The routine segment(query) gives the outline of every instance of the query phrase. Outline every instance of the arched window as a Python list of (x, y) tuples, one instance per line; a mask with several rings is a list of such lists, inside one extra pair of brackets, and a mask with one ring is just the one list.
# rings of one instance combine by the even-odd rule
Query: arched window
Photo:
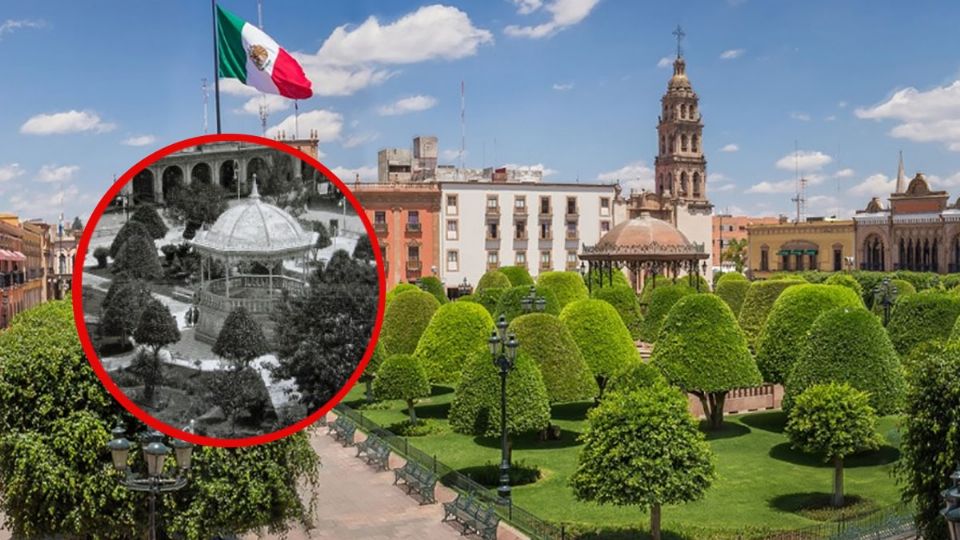
[(667, 176), (667, 191), (671, 193), (673, 192), (673, 180), (672, 173), (668, 173)]
[(682, 172), (680, 178), (680, 195), (686, 196), (688, 192), (688, 177), (686, 172)]
[(690, 118), (694, 120), (696, 120), (696, 106), (695, 104), (691, 104), (689, 110)]
[(660, 154), (666, 153), (665, 152), (665, 141), (663, 135), (661, 135), (659, 141), (659, 150)]
[(701, 197), (701, 178), (699, 172), (693, 172), (693, 197)]
[(698, 135), (694, 134), (691, 138), (691, 151), (694, 152), (698, 152), (699, 144), (699, 139)]
[(682, 104), (681, 107), (681, 118), (686, 118), (687, 116), (687, 106), (686, 104)]
[(681, 135), (681, 151), (686, 152), (688, 149), (688, 140), (687, 135), (683, 134), (685, 135)]
[(59, 273), (61, 274), (65, 274), (67, 273), (66, 268), (66, 255), (61, 253), (59, 257)]
[(675, 146), (676, 137), (671, 135), (670, 140), (670, 153), (674, 153), (676, 150), (675, 151), (676, 144)]

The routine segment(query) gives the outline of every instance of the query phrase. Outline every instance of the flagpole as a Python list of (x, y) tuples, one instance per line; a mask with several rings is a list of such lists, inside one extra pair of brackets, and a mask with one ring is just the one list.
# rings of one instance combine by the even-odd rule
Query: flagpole
[(299, 139), (298, 120), (298, 100), (294, 99), (295, 107), (295, 139)]
[(215, 98), (216, 122), (217, 134), (221, 133), (220, 97), (219, 90), (219, 55), (218, 44), (217, 23), (216, 0), (211, 0), (212, 18), (214, 54), (213, 53), (214, 64)]

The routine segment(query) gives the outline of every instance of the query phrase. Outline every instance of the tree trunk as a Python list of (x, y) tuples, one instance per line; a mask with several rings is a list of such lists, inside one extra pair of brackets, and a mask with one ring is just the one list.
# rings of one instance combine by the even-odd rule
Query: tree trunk
[(368, 404), (373, 402), (372, 379), (368, 378), (365, 382), (365, 387), (366, 401)]
[(832, 499), (832, 506), (837, 507), (841, 507), (844, 505), (843, 482), (843, 460), (839, 457), (834, 457), (834, 491)]
[(711, 394), (713, 405), (712, 403), (711, 419), (710, 423), (711, 429), (720, 429), (723, 424), (724, 403), (725, 403), (726, 392), (716, 393)]
[(416, 425), (418, 421), (416, 417), (415, 410), (414, 400), (408, 398), (407, 402), (411, 425)]
[(650, 518), (651, 536), (652, 540), (661, 540), (661, 508), (659, 504), (653, 504), (651, 507), (651, 520)]

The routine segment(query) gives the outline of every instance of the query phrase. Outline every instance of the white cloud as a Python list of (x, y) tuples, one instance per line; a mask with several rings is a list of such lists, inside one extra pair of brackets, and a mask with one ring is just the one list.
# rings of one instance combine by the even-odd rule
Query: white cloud
[(638, 190), (645, 189), (649, 191), (654, 191), (654, 170), (642, 161), (634, 161), (618, 169), (601, 173), (597, 176), (597, 180), (604, 182), (610, 182), (619, 181), (628, 194), (631, 190)]
[(729, 60), (736, 59), (740, 57), (745, 53), (745, 49), (729, 49), (731, 50), (726, 50), (721, 53), (720, 59), (725, 60)]
[(379, 137), (379, 133), (364, 133), (360, 134), (354, 134), (345, 138), (342, 144), (343, 148), (351, 148), (365, 144), (374, 141)]
[(91, 131), (97, 133), (112, 131), (116, 126), (115, 124), (103, 122), (95, 112), (70, 110), (65, 112), (35, 115), (26, 121), (20, 128), (20, 133), (35, 135), (44, 135), (74, 133)]
[(849, 193), (860, 196), (871, 197), (882, 197), (891, 194), (895, 189), (896, 179), (888, 177), (883, 174), (878, 173), (870, 176), (865, 179), (860, 183), (850, 188)]
[(739, 147), (737, 144), (733, 143), (729, 143), (724, 146), (719, 150), (722, 152), (735, 152), (739, 151)]
[(855, 176), (855, 171), (850, 168), (844, 168), (834, 173), (834, 178), (847, 178)]
[(838, 108), (846, 108), (848, 104), (846, 101), (839, 101), (837, 104)]
[(709, 188), (712, 191), (719, 192), (723, 192), (732, 190), (736, 188), (736, 185), (732, 183), (722, 184), (714, 185)]
[(671, 66), (675, 58), (668, 56), (663, 56), (657, 63), (657, 68), (665, 68)]
[(5, 182), (23, 175), (25, 172), (21, 166), (17, 162), (5, 165), (0, 165), (0, 182)]
[(346, 96), (368, 87), (381, 84), (398, 73), (398, 72), (369, 66), (354, 66), (346, 67), (331, 65), (319, 60), (312, 56), (297, 53), (293, 55), (301, 62), (307, 76), (313, 83), (313, 90), (316, 96)]
[(337, 140), (340, 136), (343, 125), (343, 118), (341, 114), (323, 109), (319, 109), (299, 114), (299, 120), (290, 114), (280, 122), (267, 130), (266, 137), (275, 138), (280, 131), (284, 131), (287, 138), (294, 138), (296, 125), (299, 124), (299, 133), (304, 136), (311, 130), (316, 130), (318, 142), (322, 143)]
[(541, 163), (529, 165), (524, 165), (518, 164), (508, 163), (501, 166), (509, 170), (526, 171), (540, 171), (544, 177), (547, 177), (556, 174), (557, 171), (546, 167)]
[(745, 193), (767, 194), (792, 193), (796, 191), (796, 181), (791, 179), (792, 180), (772, 181), (763, 181), (753, 185), (746, 190)]
[(400, 115), (427, 110), (433, 107), (437, 104), (437, 100), (433, 96), (418, 95), (400, 99), (393, 103), (378, 108), (378, 114), (382, 116), (393, 116)]
[(504, 33), (513, 37), (523, 37), (537, 39), (551, 36), (564, 29), (579, 23), (586, 18), (600, 0), (553, 0), (543, 6), (543, 10), (549, 12), (551, 16), (549, 21), (533, 26), (524, 26), (510, 25), (504, 28)]
[(339, 179), (345, 183), (351, 183), (355, 182), (358, 174), (361, 182), (373, 182), (377, 181), (378, 173), (377, 167), (373, 166), (363, 166), (355, 168), (337, 167), (330, 169)]
[(810, 151), (802, 150), (795, 153), (788, 154), (779, 159), (776, 163), (776, 167), (783, 170), (793, 170), (798, 167), (800, 171), (814, 171), (820, 169), (833, 161), (832, 157), (819, 151)]
[[(237, 79), (233, 78), (221, 78), (219, 81), (219, 89), (222, 94), (226, 94), (240, 96), (256, 96), (260, 94), (258, 90), (251, 86), (246, 85), (242, 83)], [(214, 89), (210, 89), (212, 93)]]
[(0, 38), (7, 34), (23, 29), (37, 29), (46, 27), (46, 22), (42, 20), (36, 20), (22, 19), (18, 20), (8, 19), (0, 23)]
[(810, 120), (811, 118), (809, 114), (804, 112), (790, 112), (790, 118), (797, 120), (806, 122)]
[(890, 119), (900, 122), (888, 133), (893, 137), (906, 139), (918, 142), (942, 142), (951, 150), (960, 152), (960, 79), (946, 86), (936, 87), (927, 91), (920, 91), (912, 86), (898, 91), (885, 101), (871, 107), (855, 109), (855, 115), (859, 118), (864, 119), (885, 120)]
[(574, 87), (574, 83), (554, 83), (552, 86), (553, 90), (560, 91), (565, 91), (570, 90)]
[(129, 137), (121, 142), (123, 144), (129, 146), (136, 146), (134, 147), (147, 146), (152, 144), (156, 141), (156, 137), (152, 135), (140, 135), (138, 136), (133, 136)]
[(543, 4), (543, 0), (512, 0), (517, 7), (517, 13), (524, 15), (531, 13), (539, 9)]
[(36, 179), (41, 182), (45, 182), (52, 183), (68, 181), (72, 180), (75, 173), (79, 170), (79, 166), (74, 165), (60, 166), (59, 165), (43, 165), (39, 171)]
[(289, 109), (291, 100), (279, 95), (269, 94), (264, 94), (260, 96), (253, 97), (246, 101), (242, 107), (233, 111), (242, 114), (259, 115), (261, 103), (266, 109), (266, 113), (271, 114)]

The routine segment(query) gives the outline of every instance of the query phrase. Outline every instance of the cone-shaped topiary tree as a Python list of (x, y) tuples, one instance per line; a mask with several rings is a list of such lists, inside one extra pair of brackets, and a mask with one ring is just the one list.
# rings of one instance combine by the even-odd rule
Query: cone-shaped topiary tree
[(365, 369), (359, 380), (365, 384), (365, 398), (368, 403), (374, 402), (374, 397), (372, 384), (380, 367), (387, 356), (382, 343), (382, 338), (377, 343)]
[(508, 276), (499, 270), (489, 270), (482, 276), (474, 290), (474, 294), (478, 294), (489, 288), (507, 289), (513, 286)]
[(773, 306), (780, 294), (789, 287), (806, 283), (803, 279), (791, 278), (789, 279), (758, 281), (751, 282), (738, 315), (738, 322), (743, 330), (749, 345), (754, 352), (757, 348), (757, 340)]
[(576, 499), (620, 506), (634, 506), (650, 510), (651, 536), (653, 540), (660, 540), (661, 506), (692, 501), (700, 499), (716, 477), (713, 453), (689, 412), (687, 398), (677, 390), (666, 385), (655, 385), (638, 391), (611, 393), (598, 406), (588, 412), (587, 426), (580, 439), (584, 444), (578, 456), (577, 468), (569, 480)]
[(649, 299), (644, 319), (640, 326), (640, 339), (648, 343), (654, 343), (658, 338), (663, 321), (667, 314), (676, 302), (687, 295), (694, 294), (695, 290), (683, 284), (675, 285), (660, 285), (650, 290)]
[(632, 362), (623, 366), (611, 377), (606, 386), (605, 390), (608, 394), (614, 392), (628, 392), (638, 390), (652, 386), (656, 384), (666, 384), (667, 382), (663, 375), (658, 368), (647, 362), (641, 361), (639, 362)]
[(487, 288), (482, 291), (474, 294), (475, 301), (479, 303), (493, 316), (499, 315), (497, 312), (497, 307), (502, 296), (509, 289), (497, 288)]
[(163, 272), (153, 240), (145, 236), (133, 236), (124, 243), (113, 263), (112, 272), (129, 278), (150, 280), (162, 277)]
[[(489, 351), (480, 351), (473, 354), (467, 359), (462, 381), (457, 387), (449, 415), (450, 425), (456, 433), (492, 437), (500, 435), (500, 370), (493, 364)], [(550, 419), (549, 397), (540, 372), (535, 362), (523, 349), (524, 345), (520, 343), (514, 367), (507, 376), (507, 432), (512, 435), (543, 430), (548, 426)]]
[(500, 267), (498, 270), (508, 278), (511, 286), (528, 286), (534, 284), (534, 281), (529, 272), (525, 266), (513, 265), (515, 266), (510, 266)]
[(427, 276), (420, 279), (420, 286), (424, 291), (429, 293), (435, 297), (440, 304), (443, 304), (448, 302), (443, 284), (440, 279), (434, 276)]
[(669, 382), (698, 397), (711, 427), (716, 430), (722, 426), (724, 405), (727, 392), (734, 389), (758, 386), (762, 381), (754, 359), (750, 353), (744, 336), (728, 306), (717, 295), (687, 295), (676, 303), (667, 316), (651, 357), (651, 361), (664, 375)]
[(570, 303), (578, 300), (587, 299), (589, 295), (585, 282), (579, 273), (571, 271), (550, 271), (539, 274), (537, 278), (537, 285), (553, 291), (559, 303), (561, 309)]
[(900, 409), (905, 391), (905, 385), (900, 360), (880, 321), (871, 313), (864, 308), (844, 308), (831, 309), (819, 316), (810, 328), (803, 352), (794, 365), (786, 380), (783, 408), (788, 411), (799, 395), (815, 384), (833, 382), (850, 384), (853, 388), (869, 393), (871, 406), (881, 415), (893, 414)]
[(421, 291), (416, 285), (409, 283), (398, 283), (394, 288), (387, 292), (385, 300), (385, 304), (388, 306), (397, 296), (406, 292), (413, 291)]
[[(529, 296), (531, 291), (530, 286), (524, 286), (512, 287), (503, 291), (499, 295), (496, 305), (491, 314), (493, 317), (497, 318), (501, 315), (505, 316), (508, 323), (524, 313), (522, 302), (524, 298)], [(543, 298), (546, 302), (544, 312), (553, 315), (559, 315), (561, 308), (556, 296), (552, 290), (542, 286), (535, 286), (535, 290), (536, 296)]]
[(947, 293), (934, 290), (899, 297), (892, 312), (886, 329), (897, 352), (902, 356), (906, 356), (916, 345), (931, 340), (944, 341), (948, 339), (960, 313), (960, 297)]
[(391, 399), (402, 400), (407, 404), (410, 424), (414, 426), (417, 422), (415, 411), (416, 400), (430, 395), (431, 388), (424, 367), (416, 356), (409, 354), (394, 354), (387, 357), (378, 370), (374, 385), (374, 393), (381, 399)]
[(238, 372), (249, 366), (253, 360), (269, 352), (269, 345), (263, 333), (260, 323), (256, 321), (244, 307), (240, 306), (231, 311), (224, 322), (212, 349), (213, 353), (230, 361), (234, 371)]
[(97, 329), (101, 336), (120, 336), (125, 343), (134, 330), (146, 305), (152, 298), (149, 290), (144, 282), (139, 280), (130, 280), (122, 277), (112, 282), (105, 296), (101, 306), (100, 324)]
[[(750, 285), (750, 283), (744, 279), (739, 280), (735, 279), (728, 279), (726, 280), (720, 279), (715, 289), (716, 293), (730, 308), (736, 318), (739, 314), (743, 303)], [(741, 275), (736, 273), (728, 273), (727, 275)]]
[(864, 293), (863, 288), (859, 282), (851, 275), (847, 273), (834, 273), (827, 278), (824, 282), (824, 284), (831, 285), (838, 285), (850, 288), (859, 296), (862, 298)]
[(147, 238), (152, 240), (152, 236), (146, 226), (140, 222), (131, 220), (124, 224), (113, 239), (109, 249), (109, 256), (115, 260), (118, 256), (123, 245), (132, 237), (139, 236)]
[(434, 296), (422, 291), (410, 291), (396, 297), (386, 309), (381, 329), (380, 340), (388, 355), (401, 354), (414, 354), (421, 335), (429, 323), (431, 318), (440, 305)]
[(352, 254), (354, 258), (366, 261), (370, 261), (375, 259), (371, 239), (367, 234), (362, 234), (358, 239), (356, 243)]
[(470, 302), (451, 302), (441, 306), (434, 314), (419, 340), (415, 354), (421, 360), (431, 382), (435, 384), (456, 384), (460, 382), (462, 370), (468, 357), (475, 352), (487, 350), (488, 345), (487, 341), (494, 326), (493, 318), (481, 305)]
[(561, 312), (560, 319), (570, 332), (597, 381), (601, 396), (608, 379), (625, 365), (640, 361), (639, 353), (634, 342), (615, 309), (609, 304), (601, 300), (587, 299), (571, 303)]
[(630, 332), (632, 339), (639, 339), (643, 317), (638, 298), (631, 286), (616, 285), (612, 287), (595, 288), (592, 293), (592, 298), (604, 301), (612, 305), (618, 312), (623, 322)]
[(789, 288), (782, 292), (772, 308), (757, 342), (757, 364), (766, 382), (783, 384), (794, 364), (803, 352), (808, 331), (816, 319), (824, 312), (837, 307), (859, 308), (863, 306), (862, 299), (852, 289), (836, 285), (804, 284)]
[(154, 206), (147, 204), (139, 205), (130, 218), (130, 221), (136, 221), (142, 223), (146, 228), (152, 239), (161, 239), (165, 237), (168, 229), (166, 225)]
[(576, 343), (564, 324), (556, 316), (543, 313), (533, 313), (517, 317), (510, 323), (509, 331), (514, 333), (526, 353), (537, 362), (551, 403), (558, 403), (583, 400), (596, 396), (599, 391), (595, 380)]

